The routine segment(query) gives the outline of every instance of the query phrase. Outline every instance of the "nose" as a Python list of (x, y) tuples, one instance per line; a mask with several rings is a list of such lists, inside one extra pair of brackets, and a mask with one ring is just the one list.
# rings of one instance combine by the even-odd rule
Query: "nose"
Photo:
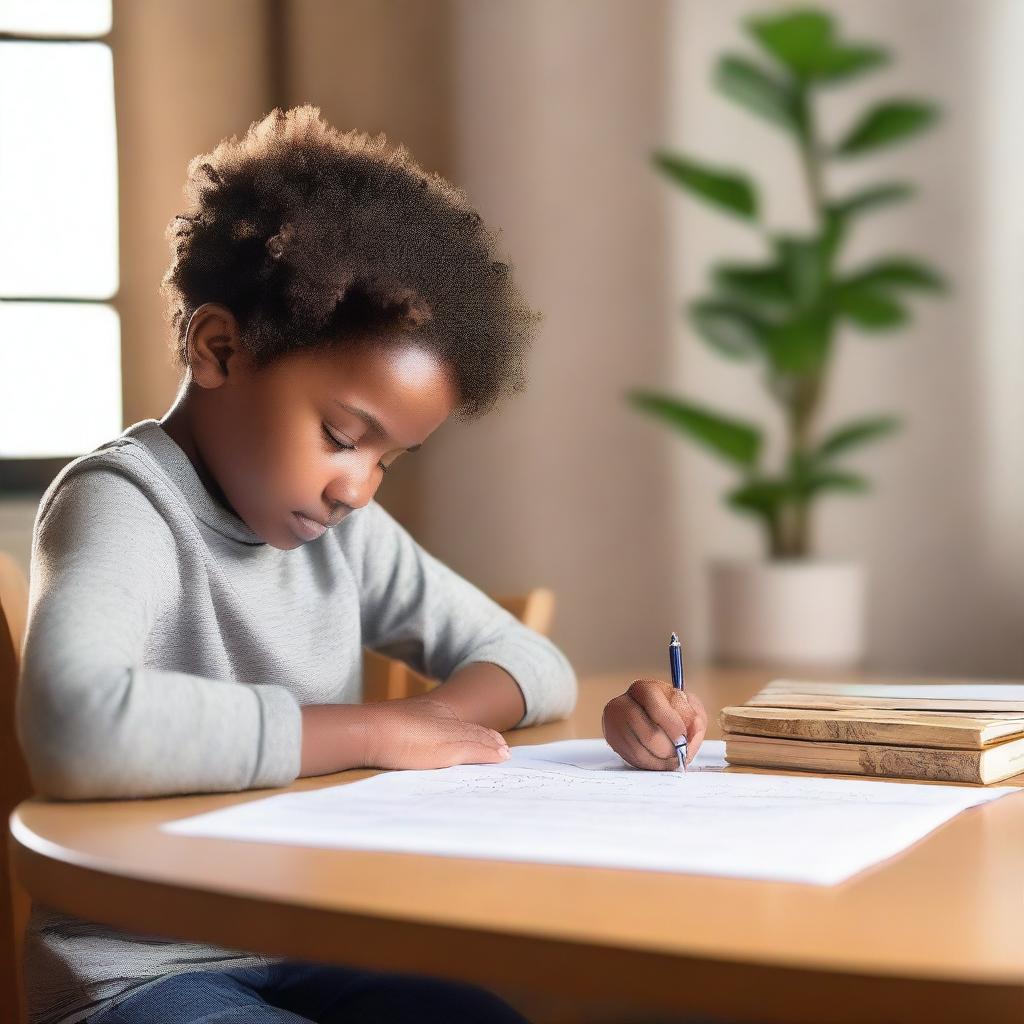
[(324, 496), (328, 506), (333, 510), (346, 506), (350, 509), (358, 509), (367, 505), (372, 498), (379, 482), (373, 469), (366, 470), (351, 464), (344, 472), (340, 472), (333, 477), (325, 489)]

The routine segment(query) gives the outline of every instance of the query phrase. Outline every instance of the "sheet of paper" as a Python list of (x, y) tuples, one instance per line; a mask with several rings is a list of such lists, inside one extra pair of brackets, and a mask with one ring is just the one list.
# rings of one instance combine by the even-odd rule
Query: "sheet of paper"
[(706, 740), (689, 772), (638, 771), (625, 763), (602, 739), (513, 747), (513, 756), (502, 765), (465, 765), (429, 771), (393, 771), (347, 785), (275, 796), (165, 824), (162, 828), (176, 834), (300, 845), (664, 871), (833, 885), (899, 852), (963, 810), (1017, 792), (1016, 787), (980, 788), (724, 772), (723, 743)]

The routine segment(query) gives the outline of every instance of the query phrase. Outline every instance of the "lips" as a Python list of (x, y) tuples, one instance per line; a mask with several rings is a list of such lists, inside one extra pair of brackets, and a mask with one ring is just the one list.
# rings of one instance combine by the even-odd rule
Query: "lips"
[(295, 521), (295, 529), (302, 539), (309, 540), (316, 540), (325, 533), (328, 528), (326, 524), (297, 512), (293, 512), (293, 517)]

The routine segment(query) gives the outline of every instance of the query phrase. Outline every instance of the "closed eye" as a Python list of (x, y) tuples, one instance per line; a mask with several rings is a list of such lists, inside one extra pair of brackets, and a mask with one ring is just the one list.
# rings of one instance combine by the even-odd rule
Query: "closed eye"
[[(323, 429), (324, 434), (335, 450), (342, 451), (355, 451), (356, 445), (343, 442), (337, 439), (324, 424)], [(378, 461), (378, 465), (385, 474), (389, 467)]]

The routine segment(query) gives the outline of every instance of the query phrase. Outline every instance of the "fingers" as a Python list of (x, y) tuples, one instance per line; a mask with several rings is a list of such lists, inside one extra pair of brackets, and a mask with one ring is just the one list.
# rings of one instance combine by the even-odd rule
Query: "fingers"
[(664, 740), (657, 738), (648, 744), (657, 755), (667, 757), (674, 753), (674, 744), (685, 736), (689, 742), (695, 717), (695, 710), (691, 705), (687, 694), (660, 680), (639, 679), (633, 682), (627, 691), (628, 695), (644, 710), (650, 719), (664, 733)]
[(705, 736), (708, 724), (707, 714), (701, 701), (696, 696), (688, 696), (689, 705), (694, 710), (694, 718), (691, 724), (691, 731), (687, 734), (688, 742), (686, 764), (689, 765), (699, 750)]
[(464, 722), (459, 733), (441, 747), (438, 752), (446, 762), (445, 766), (460, 764), (500, 763), (511, 757), (508, 745), (501, 733), (483, 726)]
[[(670, 770), (678, 767), (678, 758), (673, 745), (671, 755), (663, 756), (653, 751), (651, 741), (652, 737), (664, 736), (648, 718), (647, 723), (637, 723), (631, 718), (627, 718), (624, 723), (629, 755), (625, 759), (635, 766), (648, 770)], [(641, 708), (641, 714), (645, 714)]]
[(626, 692), (608, 703), (602, 722), (604, 733), (609, 743), (623, 758), (636, 767), (652, 770), (670, 770), (678, 767), (678, 758), (674, 744), (683, 736), (687, 741), (687, 763), (691, 762), (702, 742), (707, 728), (707, 715), (700, 700), (662, 681), (654, 679), (638, 679), (633, 682)]
[(648, 770), (666, 770), (678, 764), (674, 748), (670, 742), (671, 757), (664, 756), (664, 747), (660, 755), (650, 746), (653, 738), (660, 735), (662, 742), (666, 742), (660, 728), (653, 723), (645, 711), (626, 693), (608, 702), (604, 710), (602, 728), (609, 745), (632, 766)]
[(510, 752), (504, 737), (496, 730), (474, 723), (461, 721), (442, 701), (425, 699), (387, 702), (367, 705), (373, 726), (369, 731), (372, 741), (367, 744), (371, 767), (421, 770), (465, 764), (501, 763), (509, 758)]

